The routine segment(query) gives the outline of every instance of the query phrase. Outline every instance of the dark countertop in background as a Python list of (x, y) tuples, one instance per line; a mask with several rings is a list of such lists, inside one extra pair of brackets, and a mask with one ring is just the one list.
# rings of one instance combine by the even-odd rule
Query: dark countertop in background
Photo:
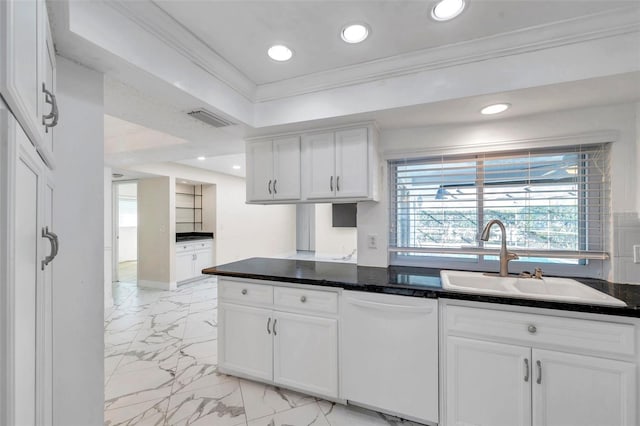
[(211, 275), (334, 287), (350, 290), (391, 294), (419, 297), (455, 299), (552, 309), (634, 317), (640, 317), (640, 285), (610, 283), (602, 280), (586, 278), (573, 278), (591, 287), (627, 303), (627, 307), (621, 307), (552, 301), (503, 296), (475, 294), (450, 291), (442, 288), (440, 277), (440, 269), (394, 266), (386, 268), (358, 266), (354, 264), (266, 258), (252, 258), (206, 269), (202, 272)]
[(211, 232), (185, 232), (183, 233), (176, 233), (176, 242), (184, 242), (197, 240), (210, 239), (214, 239), (214, 234)]

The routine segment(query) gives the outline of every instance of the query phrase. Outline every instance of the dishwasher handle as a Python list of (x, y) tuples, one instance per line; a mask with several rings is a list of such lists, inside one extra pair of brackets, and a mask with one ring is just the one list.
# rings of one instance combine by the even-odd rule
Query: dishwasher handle
[(408, 305), (390, 304), (350, 298), (347, 297), (346, 300), (349, 304), (363, 308), (408, 313), (418, 313), (429, 314), (433, 312), (433, 308), (431, 307), (416, 306)]

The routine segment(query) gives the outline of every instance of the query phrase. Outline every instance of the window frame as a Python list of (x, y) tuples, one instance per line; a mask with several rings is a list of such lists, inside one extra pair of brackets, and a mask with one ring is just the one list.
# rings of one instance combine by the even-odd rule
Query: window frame
[[(530, 261), (510, 261), (510, 272), (515, 273), (531, 271), (540, 265), (547, 274), (554, 275), (593, 277), (603, 277), (609, 260), (610, 241), (608, 236), (611, 218), (611, 192), (610, 181), (611, 177), (610, 168), (608, 167), (602, 173), (605, 178), (604, 197), (609, 204), (605, 207), (601, 206), (600, 219), (594, 231), (586, 217), (590, 208), (587, 197), (578, 197), (578, 228), (587, 230), (579, 233), (579, 247), (586, 247), (587, 240), (596, 233), (604, 238), (602, 249), (605, 259), (582, 259), (576, 264), (554, 263)], [(446, 158), (460, 157), (460, 161), (476, 161), (476, 178), (474, 186), (478, 192), (476, 199), (477, 231), (479, 236), (483, 228), (485, 211), (484, 182), (484, 162), (502, 154), (513, 156), (523, 155), (523, 157), (531, 153), (567, 154), (573, 152), (579, 153), (582, 149), (598, 147), (605, 153), (607, 167), (610, 160), (611, 143), (602, 143), (569, 145), (549, 148), (529, 149), (515, 149), (511, 151), (499, 151), (486, 153), (470, 152), (465, 155), (435, 155), (426, 157), (405, 159), (406, 163), (425, 163), (434, 164)], [(388, 259), (390, 265), (483, 271), (493, 271), (499, 269), (499, 261), (486, 258), (497, 255), (490, 253), (477, 253), (474, 259), (459, 259), (444, 255), (439, 256), (435, 247), (431, 253), (422, 253), (417, 250), (411, 252), (411, 248), (399, 248), (392, 246), (393, 241), (397, 246), (398, 234), (398, 226), (389, 226), (389, 236)], [(402, 164), (402, 159), (388, 160), (389, 217), (390, 225), (397, 220), (398, 196), (397, 187), (397, 167)], [(584, 165), (580, 169), (588, 172), (590, 166)], [(586, 191), (586, 182), (580, 184), (584, 186), (580, 191)], [(482, 242), (476, 248), (482, 251)], [(584, 163), (585, 159), (577, 160)], [(446, 187), (446, 182), (441, 183)]]

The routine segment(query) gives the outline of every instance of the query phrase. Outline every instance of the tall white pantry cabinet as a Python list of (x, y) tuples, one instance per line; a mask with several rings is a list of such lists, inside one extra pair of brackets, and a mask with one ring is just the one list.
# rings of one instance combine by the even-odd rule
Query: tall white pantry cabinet
[(40, 0), (2, 0), (0, 4), (0, 233), (0, 357), (0, 424), (10, 426), (52, 425), (52, 288), (53, 260), (58, 252), (59, 242), (52, 223), (53, 205), (54, 130), (59, 116), (55, 94), (55, 56), (45, 2)]

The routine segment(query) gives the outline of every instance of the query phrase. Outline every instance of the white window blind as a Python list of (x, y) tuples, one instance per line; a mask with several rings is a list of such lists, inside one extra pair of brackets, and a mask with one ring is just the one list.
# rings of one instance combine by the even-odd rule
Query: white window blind
[(393, 263), (402, 263), (403, 258), (407, 260), (444, 258), (473, 262), (493, 261), (499, 250), (500, 236), (497, 228), (493, 230), (489, 242), (480, 241), (479, 236), (485, 224), (492, 219), (500, 219), (506, 226), (508, 247), (524, 260), (531, 259), (537, 262), (583, 264), (595, 259), (607, 259), (607, 228), (610, 201), (609, 168), (609, 144), (537, 150), (390, 161), (390, 249)]

